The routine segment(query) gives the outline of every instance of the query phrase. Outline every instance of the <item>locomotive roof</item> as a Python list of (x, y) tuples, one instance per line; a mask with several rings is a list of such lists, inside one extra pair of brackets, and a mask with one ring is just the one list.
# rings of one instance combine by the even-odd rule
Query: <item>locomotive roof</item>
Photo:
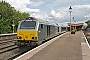
[(59, 24), (52, 22), (48, 21), (47, 19), (43, 19), (32, 17), (28, 17), (24, 19), (24, 21), (29, 20), (33, 20), (31, 21), (35, 20), (33, 21), (39, 21), (41, 25), (42, 24), (49, 25), (59, 26)]
[(25, 20), (33, 20), (31, 21), (35, 20), (33, 21), (45, 22), (43, 20), (38, 18), (32, 17), (27, 17), (29, 18), (25, 18)]

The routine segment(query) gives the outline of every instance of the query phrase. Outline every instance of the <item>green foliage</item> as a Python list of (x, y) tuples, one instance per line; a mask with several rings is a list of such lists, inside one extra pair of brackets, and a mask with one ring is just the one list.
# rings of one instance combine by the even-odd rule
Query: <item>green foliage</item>
[(72, 31), (71, 29), (71, 32), (75, 32), (74, 28)]
[(29, 13), (24, 13), (26, 12), (21, 13), (20, 11), (16, 11), (14, 7), (13, 7), (8, 3), (4, 1), (0, 2), (0, 32), (1, 34), (8, 33), (12, 33), (12, 25), (14, 22), (15, 27), (14, 31), (16, 32), (18, 24), (18, 20), (19, 21), (25, 18), (30, 16)]
[(87, 25), (86, 29), (87, 28), (90, 28), (90, 20), (89, 20), (85, 22)]

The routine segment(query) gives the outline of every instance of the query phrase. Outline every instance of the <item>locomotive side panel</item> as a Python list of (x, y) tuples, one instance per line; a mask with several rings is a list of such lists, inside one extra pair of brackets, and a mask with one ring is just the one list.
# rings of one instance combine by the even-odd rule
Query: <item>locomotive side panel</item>
[(45, 38), (44, 29), (44, 24), (39, 24), (38, 35), (38, 44), (41, 44)]
[(52, 30), (50, 30), (51, 36), (52, 37), (56, 36), (55, 35), (55, 26), (51, 25), (50, 29)]
[(61, 34), (61, 26), (59, 26), (59, 34)]

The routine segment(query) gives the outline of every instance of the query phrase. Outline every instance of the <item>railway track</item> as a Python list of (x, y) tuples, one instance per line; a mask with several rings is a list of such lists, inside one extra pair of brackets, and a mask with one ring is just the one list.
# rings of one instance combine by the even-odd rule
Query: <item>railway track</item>
[(12, 35), (8, 36), (4, 35), (0, 35), (0, 60), (10, 60), (26, 52), (31, 49), (33, 48), (31, 47), (24, 47), (23, 49), (23, 47), (19, 49), (14, 43), (16, 42), (15, 36), (10, 36)]
[(16, 41), (17, 40), (0, 40), (0, 49), (7, 47), (13, 44), (13, 46)]
[[(34, 48), (34, 47), (22, 47), (20, 49), (18, 47), (15, 47), (15, 48), (13, 47), (12, 49), (6, 50), (2, 52), (2, 57), (1, 60), (11, 60), (23, 54)], [(7, 53), (9, 53), (8, 55)], [(7, 54), (7, 55), (6, 55)]]
[[(4, 47), (0, 48), (0, 60), (11, 60), (29, 51), (36, 47), (37, 46), (34, 46), (30, 47), (32, 46), (28, 47), (24, 46), (20, 48), (19, 48), (15, 45), (14, 44), (15, 41), (14, 40), (4, 40), (6, 41), (2, 41), (1, 45), (5, 45), (6, 44), (8, 46), (2, 46)], [(56, 36), (52, 38), (51, 38), (46, 41), (44, 42), (46, 42), (56, 37)], [(6, 42), (8, 41), (8, 43)], [(13, 43), (13, 41), (14, 41), (14, 42)], [(11, 43), (11, 44), (10, 45), (10, 43)]]
[(16, 49), (17, 52), (18, 48), (16, 47), (11, 48), (9, 50), (9, 48), (5, 50), (5, 49), (1, 52), (0, 53), (0, 60), (8, 60), (6, 59), (13, 55), (13, 53)]
[(4, 58), (6, 57), (2, 57), (7, 55), (7, 52), (9, 52), (18, 48), (14, 43), (17, 41), (15, 40), (0, 40), (0, 60), (6, 60)]
[(10, 51), (14, 49), (19, 48), (15, 45), (10, 45), (12, 46), (5, 47), (0, 49), (0, 54)]
[(10, 43), (15, 42), (17, 41), (15, 40), (0, 40), (0, 45), (6, 44), (12, 42)]
[(8, 55), (7, 53), (18, 48), (16, 45), (13, 44), (17, 41), (15, 40), (16, 34), (0, 34), (0, 60), (6, 60), (4, 59), (5, 57), (3, 56)]
[(14, 43), (17, 41), (14, 39), (10, 40), (6, 39), (4, 40), (0, 40), (0, 60), (10, 60), (28, 51), (33, 48), (35, 47), (24, 47), (23, 49), (23, 47), (19, 49)]
[[(20, 52), (16, 54), (13, 55), (7, 59), (5, 60), (10, 60), (14, 59), (19, 56), (31, 50), (37, 46), (33, 46), (35, 47), (27, 47), (21, 48), (23, 51), (20, 50)], [(25, 48), (26, 48), (26, 49), (25, 50)]]

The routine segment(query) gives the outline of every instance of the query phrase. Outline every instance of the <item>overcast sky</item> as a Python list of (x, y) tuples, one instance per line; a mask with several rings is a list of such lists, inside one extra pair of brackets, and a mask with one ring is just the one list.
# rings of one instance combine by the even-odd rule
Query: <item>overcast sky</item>
[(15, 9), (20, 11), (23, 12), (28, 12), (30, 15), (31, 16), (43, 19), (48, 19), (50, 21), (55, 22), (63, 26), (67, 26), (67, 23), (71, 22), (70, 21), (70, 15), (69, 8), (71, 5), (72, 9), (72, 18), (74, 17), (74, 22), (73, 19), (72, 20), (72, 23), (83, 23), (88, 20), (90, 19), (90, 0), (4, 0), (9, 3), (14, 7), (15, 7)]

